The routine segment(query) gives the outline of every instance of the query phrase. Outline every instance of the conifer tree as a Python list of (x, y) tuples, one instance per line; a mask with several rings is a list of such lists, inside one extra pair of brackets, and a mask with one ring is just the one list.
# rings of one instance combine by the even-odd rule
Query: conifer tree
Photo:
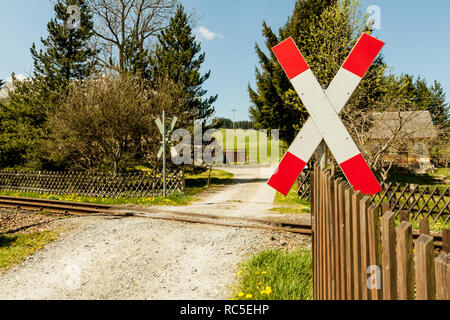
[[(7, 104), (0, 112), (0, 151), (1, 155), (0, 166), (7, 167), (24, 166), (38, 168), (54, 165), (41, 158), (39, 145), (41, 141), (47, 139), (50, 129), (46, 126), (47, 114), (52, 112), (57, 105), (59, 100), (66, 94), (69, 82), (73, 80), (81, 80), (89, 77), (93, 69), (93, 60), (97, 52), (90, 48), (88, 42), (92, 35), (93, 22), (86, 0), (58, 0), (54, 6), (55, 16), (47, 25), (48, 35), (47, 39), (41, 39), (43, 48), (38, 51), (34, 43), (30, 51), (35, 64), (32, 78), (24, 81), (19, 81), (13, 76), (14, 91), (10, 92)], [(67, 11), (71, 4), (80, 7), (80, 21), (79, 28), (69, 28), (68, 21), (72, 13)]]
[[(34, 79), (40, 79), (45, 78), (47, 83), (50, 84), (52, 89), (56, 89), (57, 85), (65, 84), (71, 80), (80, 80), (89, 76), (93, 70), (94, 58), (96, 54), (95, 50), (89, 47), (89, 41), (93, 35), (93, 24), (92, 15), (89, 10), (87, 0), (58, 0), (54, 6), (55, 16), (47, 25), (47, 30), (49, 34), (46, 39), (41, 38), (43, 48), (38, 51), (34, 42), (30, 51), (34, 62)], [(68, 25), (72, 13), (68, 10), (70, 6), (75, 6), (79, 8), (80, 12), (80, 20), (79, 24)]]
[(175, 83), (183, 87), (186, 95), (186, 102), (184, 106), (180, 106), (180, 112), (193, 112), (195, 120), (205, 120), (213, 114), (214, 110), (213, 104), (217, 99), (217, 95), (208, 97), (203, 97), (208, 93), (202, 86), (206, 80), (210, 77), (210, 70), (201, 76), (200, 69), (202, 64), (205, 60), (205, 54), (201, 52), (201, 44), (197, 42), (192, 30), (188, 17), (180, 3), (175, 14), (171, 19), (169, 24), (158, 36), (158, 41), (155, 52), (152, 58), (151, 69), (151, 79), (157, 79), (163, 77), (167, 77)]
[(303, 53), (309, 54), (308, 48), (305, 44), (310, 34), (310, 26), (314, 21), (318, 19), (324, 10), (337, 1), (335, 0), (297, 0), (292, 16), (288, 18), (287, 22), (279, 31), (277, 36), (269, 26), (263, 21), (263, 34), (266, 40), (265, 45), (268, 55), (263, 51), (257, 43), (255, 49), (259, 59), (260, 69), (256, 68), (256, 91), (249, 85), (248, 89), (250, 98), (252, 105), (249, 110), (251, 119), (257, 128), (276, 128), (280, 129), (280, 138), (285, 141), (290, 142), (295, 137), (296, 129), (295, 125), (300, 125), (307, 119), (307, 114), (304, 108), (292, 104), (292, 100), (288, 100), (287, 92), (293, 88), (273, 53), (271, 48), (287, 37), (293, 37)]

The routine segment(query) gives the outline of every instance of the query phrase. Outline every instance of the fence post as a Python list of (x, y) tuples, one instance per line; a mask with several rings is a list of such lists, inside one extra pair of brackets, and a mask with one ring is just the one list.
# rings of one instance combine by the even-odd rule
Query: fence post
[(415, 272), (416, 280), (416, 292), (417, 300), (434, 300), (436, 295), (435, 277), (434, 258), (434, 248), (433, 237), (423, 234), (415, 241), (415, 264), (416, 274)]
[(443, 251), (448, 254), (450, 254), (450, 229), (442, 229), (442, 239)]
[(450, 254), (442, 253), (439, 257), (435, 259), (436, 286), (436, 298), (439, 300), (450, 300)]
[(347, 299), (347, 292), (345, 284), (346, 284), (346, 253), (347, 247), (346, 249), (345, 234), (346, 230), (345, 223), (345, 196), (344, 192), (345, 188), (345, 183), (340, 180), (338, 191), (338, 216), (339, 238), (339, 251), (340, 257), (339, 255), (340, 271), (340, 299)]
[(401, 210), (399, 213), (400, 220), (401, 222), (406, 221), (404, 222), (409, 222), (409, 212), (406, 210)]
[(352, 199), (352, 208), (351, 212), (352, 216), (353, 232), (352, 244), (353, 250), (354, 278), (354, 294), (355, 300), (360, 300), (362, 295), (362, 285), (361, 280), (362, 276), (361, 263), (361, 247), (360, 224), (360, 209), (361, 193), (362, 192), (358, 191), (353, 194)]
[(414, 263), (413, 248), (412, 231), (412, 227), (411, 223), (403, 221), (400, 225), (397, 230), (397, 268), (398, 272), (397, 276), (398, 282), (398, 300), (414, 300)]
[(360, 219), (361, 255), (361, 274), (360, 276), (361, 280), (362, 300), (370, 300), (371, 296), (370, 297), (369, 289), (367, 285), (367, 270), (369, 266), (369, 251), (368, 228), (368, 209), (370, 202), (370, 197), (366, 196), (360, 201)]
[(352, 300), (354, 299), (353, 285), (354, 281), (353, 268), (353, 259), (352, 236), (353, 235), (352, 228), (352, 218), (351, 214), (352, 210), (351, 205), (351, 197), (352, 191), (348, 188), (346, 188), (345, 193), (345, 233), (346, 255), (346, 279), (347, 295), (347, 299)]
[(396, 260), (396, 256), (395, 221), (395, 213), (389, 211), (383, 215), (381, 219), (382, 243), (383, 267), (383, 300), (397, 300), (397, 283), (396, 279), (397, 271)]
[(390, 203), (388, 202), (382, 202), (381, 205), (381, 216), (382, 216), (386, 213), (391, 210), (390, 205)]
[(339, 194), (339, 186), (342, 179), (338, 179), (334, 181), (334, 194), (333, 192), (334, 198), (333, 197), (334, 205), (333, 219), (334, 229), (334, 241), (332, 245), (334, 246), (334, 253), (335, 275), (335, 300), (342, 300), (341, 291), (341, 271), (340, 252), (342, 249), (340, 243), (340, 230), (339, 209), (339, 205), (340, 201)]
[(324, 189), (323, 172), (321, 168), (318, 168), (318, 184), (319, 182), (318, 191), (318, 209), (317, 211), (318, 215), (317, 219), (318, 227), (318, 238), (317, 240), (318, 246), (317, 250), (318, 254), (318, 268), (319, 282), (318, 280), (319, 288), (319, 299), (322, 300), (324, 299), (324, 291), (325, 293), (324, 286), (325, 288), (324, 279), (324, 249), (323, 226), (324, 194)]
[[(381, 272), (381, 265), (382, 267), (381, 259), (380, 232), (379, 211), (379, 207), (376, 205), (374, 205), (369, 208), (368, 213), (368, 227), (369, 249), (369, 261), (370, 266), (375, 266), (379, 267)], [(380, 300), (382, 297), (382, 291), (375, 287), (376, 288), (371, 290), (372, 300)]]
[(328, 280), (329, 284), (328, 293), (328, 299), (335, 300), (335, 274), (334, 251), (334, 246), (335, 242), (334, 235), (334, 223), (333, 219), (334, 213), (334, 187), (333, 189), (334, 183), (333, 179), (330, 173), (328, 172), (326, 176), (327, 198), (327, 249), (328, 271)]
[(420, 234), (430, 235), (430, 230), (429, 223), (428, 219), (423, 218), (423, 219), (420, 220)]

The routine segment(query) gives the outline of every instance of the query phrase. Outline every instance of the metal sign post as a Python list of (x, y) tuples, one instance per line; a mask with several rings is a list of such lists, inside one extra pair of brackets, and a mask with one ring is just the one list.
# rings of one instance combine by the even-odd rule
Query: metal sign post
[(166, 143), (165, 116), (165, 111), (164, 109), (162, 113), (163, 131), (162, 135), (163, 137), (162, 143), (163, 153), (163, 196), (165, 199), (166, 195)]
[(167, 195), (167, 184), (166, 161), (166, 146), (169, 145), (171, 149), (171, 155), (177, 154), (176, 150), (172, 143), (170, 139), (170, 135), (171, 135), (173, 131), (178, 118), (176, 117), (173, 118), (167, 130), (165, 124), (166, 120), (165, 110), (164, 109), (162, 112), (162, 122), (160, 118), (157, 118), (155, 121), (157, 126), (162, 135), (162, 139), (161, 146), (157, 155), (157, 159), (163, 158), (163, 196), (166, 197)]
[(273, 48), (273, 51), (291, 82), (311, 117), (306, 122), (304, 126), (293, 142), (268, 184), (281, 193), (286, 195), (323, 139), (349, 181), (355, 188), (365, 194), (374, 194), (381, 191), (381, 187), (376, 179), (338, 115), (348, 101), (383, 46), (383, 42), (369, 35), (364, 33), (326, 90), (322, 88), (291, 37)]

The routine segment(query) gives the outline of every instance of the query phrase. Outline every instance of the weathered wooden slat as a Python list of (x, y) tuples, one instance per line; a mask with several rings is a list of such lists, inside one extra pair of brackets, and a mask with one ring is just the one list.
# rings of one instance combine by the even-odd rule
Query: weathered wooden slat
[[(372, 205), (368, 211), (368, 224), (369, 256), (369, 263), (371, 267), (372, 276), (371, 288), (372, 286), (371, 294), (372, 300), (382, 300), (381, 279), (377, 278), (377, 277), (381, 276), (382, 257), (381, 250), (381, 244), (379, 212), (379, 207), (376, 205)], [(378, 270), (380, 273), (376, 274)]]
[(396, 237), (397, 243), (397, 278), (398, 300), (413, 300), (415, 296), (414, 291), (414, 260), (413, 249), (412, 226), (410, 222), (403, 221), (397, 229), (397, 233)]
[(311, 227), (312, 235), (311, 233), (312, 250), (313, 260), (312, 258), (313, 268), (313, 299), (318, 301), (317, 296), (317, 265), (316, 258), (317, 260), (316, 245), (316, 234), (317, 230), (316, 225), (316, 215), (317, 217), (316, 211), (317, 205), (315, 204), (316, 198), (315, 192), (316, 184), (315, 180), (316, 172), (315, 166), (311, 175)]
[(382, 250), (383, 276), (383, 300), (397, 300), (397, 275), (396, 252), (395, 222), (395, 215), (392, 211), (388, 211), (382, 216), (381, 221)]
[(420, 233), (423, 234), (430, 235), (430, 228), (428, 219), (425, 218), (420, 220)]
[(361, 192), (359, 191), (352, 194), (352, 208), (351, 212), (352, 216), (353, 233), (352, 238), (353, 262), (353, 267), (354, 277), (353, 275), (354, 283), (353, 281), (354, 289), (354, 296), (355, 300), (360, 300), (362, 297), (362, 279), (361, 258), (361, 254), (360, 215), (360, 210)]
[(334, 219), (334, 181), (330, 174), (327, 174), (327, 194), (328, 198), (327, 205), (327, 226), (328, 232), (327, 242), (328, 252), (327, 252), (329, 264), (328, 275), (329, 273), (329, 299), (336, 300), (336, 281), (334, 253), (335, 244)]
[(345, 235), (346, 257), (346, 276), (347, 298), (349, 300), (354, 300), (354, 280), (353, 257), (354, 253), (352, 243), (353, 232), (352, 219), (352, 195), (353, 191), (346, 187), (345, 194)]
[(441, 234), (442, 232), (442, 249), (445, 253), (450, 254), (450, 229), (442, 229)]
[(433, 237), (423, 234), (415, 241), (415, 267), (416, 289), (416, 294), (417, 300), (434, 300), (436, 297), (436, 283), (434, 261), (434, 248)]
[(346, 234), (345, 221), (345, 183), (341, 181), (339, 184), (338, 193), (338, 212), (339, 234), (339, 259), (340, 269), (339, 267), (340, 275), (340, 296), (342, 300), (347, 300), (346, 275), (347, 271), (346, 260), (346, 245), (345, 238)]
[(339, 185), (342, 179), (338, 179), (334, 181), (333, 190), (334, 188), (333, 197), (334, 205), (333, 210), (334, 208), (333, 215), (333, 221), (334, 229), (333, 227), (334, 237), (334, 241), (332, 244), (334, 248), (333, 252), (335, 268), (334, 270), (335, 274), (335, 300), (342, 300), (341, 293), (341, 270), (340, 256), (339, 254), (341, 249), (340, 242), (340, 234), (339, 211)]
[(369, 265), (369, 253), (368, 246), (369, 248), (368, 231), (368, 209), (370, 201), (370, 197), (366, 196), (360, 201), (360, 227), (361, 255), (360, 253), (361, 261), (361, 286), (362, 294), (361, 298), (364, 300), (372, 300), (367, 285), (367, 272)]
[(450, 300), (450, 255), (445, 253), (441, 253), (439, 257), (435, 259), (435, 263), (436, 285), (436, 298), (439, 300)]

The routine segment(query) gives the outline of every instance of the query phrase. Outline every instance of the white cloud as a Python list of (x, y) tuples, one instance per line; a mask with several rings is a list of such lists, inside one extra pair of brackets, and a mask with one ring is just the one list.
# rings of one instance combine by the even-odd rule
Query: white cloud
[(199, 26), (194, 30), (198, 38), (208, 40), (212, 40), (216, 38), (223, 38), (225, 37), (221, 34), (210, 31), (210, 30), (203, 26)]

